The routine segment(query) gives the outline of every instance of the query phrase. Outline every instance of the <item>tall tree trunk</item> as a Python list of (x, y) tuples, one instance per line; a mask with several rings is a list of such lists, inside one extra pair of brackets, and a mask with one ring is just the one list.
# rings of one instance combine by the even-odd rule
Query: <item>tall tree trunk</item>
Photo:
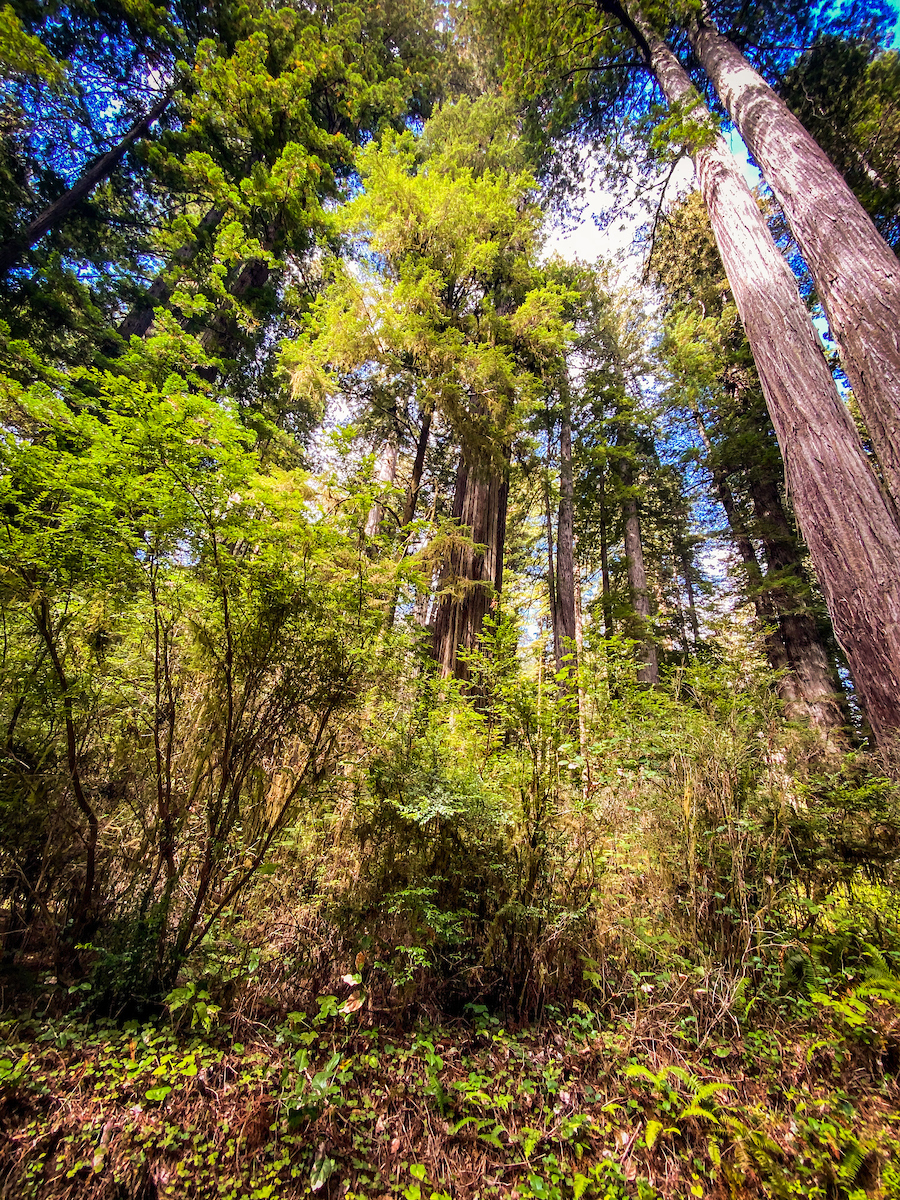
[(99, 819), (85, 792), (82, 778), (71, 683), (66, 675), (57, 639), (59, 629), (54, 630), (50, 605), (45, 595), (39, 594), (32, 605), (36, 626), (48, 653), (61, 696), (66, 738), (66, 761), (71, 789), (77, 805), (87, 821), (87, 833), (83, 837), (85, 848), (85, 876), (79, 899), (73, 915), (74, 932), (82, 932), (94, 917)]
[[(900, 538), (893, 512), (869, 466), (851, 418), (839, 396), (804, 303), (736, 161), (720, 137), (704, 138), (694, 149), (695, 169), (722, 259), (752, 351), (786, 467), (787, 482), (801, 528), (819, 577), (836, 634), (843, 647), (877, 740), (887, 757), (894, 758), (900, 726)], [(630, 5), (626, 20), (669, 102), (696, 119), (709, 116), (673, 52), (643, 21), (638, 7)]]
[(107, 178), (121, 161), (134, 142), (147, 134), (151, 126), (164, 112), (171, 100), (171, 94), (167, 93), (143, 116), (137, 121), (114, 148), (99, 158), (70, 189), (50, 205), (17, 236), (11, 239), (0, 251), (0, 276), (5, 275), (40, 238), (63, 222), (97, 185)]
[(637, 672), (637, 680), (652, 687), (658, 685), (659, 677), (657, 645), (649, 629), (651, 613), (651, 603), (647, 580), (641, 533), (639, 509), (634, 485), (634, 469), (629, 457), (625, 456), (618, 461), (616, 468), (622, 488), (622, 511), (624, 530), (624, 543), (631, 607), (633, 614), (629, 633), (640, 645), (640, 665)]
[(604, 626), (604, 636), (607, 640), (612, 637), (615, 631), (614, 626), (613, 608), (609, 564), (609, 541), (606, 479), (608, 475), (604, 469), (600, 500), (600, 549), (601, 571), (601, 598)]
[[(401, 529), (405, 530), (414, 519), (420, 491), (434, 410), (432, 405), (424, 409), (409, 483), (407, 488), (401, 520)], [(400, 590), (399, 582), (394, 590), (386, 619), (386, 626), (389, 631), (393, 627)], [(408, 546), (408, 537), (402, 544), (399, 554), (400, 560), (405, 556)], [(422, 611), (417, 600), (416, 607), (417, 611)], [(427, 624), (424, 619), (418, 623)]]
[(670, 560), (664, 559), (663, 568), (664, 576), (668, 578), (671, 584), (675, 614), (675, 620), (682, 649), (686, 655), (690, 653), (690, 641), (688, 635), (688, 627), (681, 590), (681, 583), (679, 579), (678, 569), (679, 559), (673, 554)]
[[(692, 551), (690, 547), (680, 536), (678, 540), (677, 562), (681, 569), (681, 574), (684, 582), (688, 621), (691, 631), (694, 647), (696, 648), (700, 640), (700, 635), (695, 598), (694, 582), (695, 570)], [(677, 585), (677, 567), (676, 569), (676, 587)]]
[(838, 170), (789, 109), (736, 48), (711, 25), (694, 21), (689, 26), (690, 43), (782, 208), (808, 266), (840, 350), (842, 362), (862, 414), (896, 512), (900, 507), (900, 263)]
[(473, 651), (479, 643), (484, 618), (496, 596), (501, 591), (508, 496), (508, 477), (506, 469), (494, 462), (469, 464), (464, 455), (459, 465), (452, 515), (472, 541), (454, 547), (442, 573), (433, 636), (433, 655), (444, 677), (451, 676), (464, 680), (469, 678), (468, 665), (459, 659), (459, 650)]
[(434, 408), (430, 405), (422, 413), (422, 420), (409, 485), (407, 490), (402, 519), (402, 524), (404, 528), (410, 524), (414, 518), (423, 474)]
[(571, 415), (569, 397), (565, 392), (563, 399), (560, 428), (560, 497), (557, 534), (557, 602), (561, 658), (574, 652), (575, 630), (574, 502)]

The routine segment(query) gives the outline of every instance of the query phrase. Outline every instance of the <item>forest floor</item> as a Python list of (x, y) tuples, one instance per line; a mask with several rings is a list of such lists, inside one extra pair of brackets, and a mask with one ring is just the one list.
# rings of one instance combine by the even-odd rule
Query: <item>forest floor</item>
[(895, 995), (874, 985), (834, 994), (810, 993), (786, 1012), (734, 1001), (699, 1037), (695, 1011), (706, 988), (686, 976), (667, 985), (639, 984), (611, 1016), (577, 1002), (571, 1015), (523, 1028), (506, 1026), (483, 1005), (469, 1006), (464, 1019), (430, 1022), (410, 1004), (395, 1014), (375, 1013), (348, 977), (347, 997), (322, 997), (312, 1013), (283, 1013), (264, 1020), (218, 1012), (198, 994), (182, 997), (178, 1013), (150, 1022), (21, 1017), (0, 1025), (0, 1197), (19, 1200), (59, 1197), (135, 1200), (175, 1197), (262, 1200), (307, 1196), (420, 1200), (545, 1198), (806, 1197), (834, 1200), (900, 1196), (900, 1006)]

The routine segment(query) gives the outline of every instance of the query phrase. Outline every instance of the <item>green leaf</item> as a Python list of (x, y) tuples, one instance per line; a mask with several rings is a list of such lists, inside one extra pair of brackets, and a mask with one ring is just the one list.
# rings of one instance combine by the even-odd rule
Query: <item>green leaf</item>
[(646, 1126), (645, 1133), (645, 1144), (648, 1149), (652, 1149), (663, 1129), (662, 1123), (657, 1120), (649, 1120)]
[(573, 1200), (580, 1200), (590, 1183), (590, 1179), (579, 1173), (575, 1173), (572, 1180)]
[(310, 1177), (310, 1186), (312, 1191), (317, 1191), (321, 1189), (332, 1174), (336, 1167), (336, 1162), (323, 1154), (316, 1157)]

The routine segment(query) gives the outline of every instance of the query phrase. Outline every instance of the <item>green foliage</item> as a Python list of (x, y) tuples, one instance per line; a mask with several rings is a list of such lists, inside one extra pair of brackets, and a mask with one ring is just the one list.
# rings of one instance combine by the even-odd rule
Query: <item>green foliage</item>
[[(241, 425), (225, 411), (171, 378), (162, 389), (105, 374), (97, 378), (97, 412), (70, 412), (39, 388), (19, 401), (29, 425), (28, 439), (7, 437), (5, 449), (4, 604), (7, 619), (21, 640), (5, 657), (9, 731), (18, 749), (5, 757), (6, 821), (16, 823), (34, 795), (44, 798), (47, 823), (69, 812), (69, 788), (91, 831), (104, 823), (98, 853), (114, 862), (121, 851), (123, 804), (138, 812), (143, 845), (135, 865), (142, 876), (149, 856), (151, 885), (134, 907), (156, 913), (160, 952), (143, 956), (146, 972), (162, 971), (169, 922), (177, 926), (176, 960), (257, 871), (298, 801), (330, 770), (336, 748), (333, 718), (357, 705), (363, 675), (353, 648), (368, 636), (373, 617), (359, 582), (355, 550), (338, 529), (314, 523), (303, 514), (305, 483), (284, 471), (262, 476)], [(65, 865), (51, 867), (47, 848), (30, 865), (54, 905), (66, 894)], [(115, 877), (122, 917), (135, 920), (126, 900), (134, 885), (127, 874)], [(75, 918), (83, 922), (101, 900), (86, 888)], [(194, 900), (176, 914), (171, 908), (175, 885)], [(97, 771), (103, 753), (113, 762), (109, 777)]]
[(311, 311), (306, 336), (284, 350), (284, 361), (297, 390), (322, 395), (342, 389), (351, 394), (363, 388), (400, 399), (415, 391), (419, 411), (438, 409), (466, 451), (497, 460), (519, 425), (518, 409), (535, 391), (537, 373), (557, 365), (568, 331), (561, 312), (566, 290), (541, 276), (535, 264), (540, 214), (533, 201), (534, 180), (520, 165), (515, 147), (505, 148), (511, 125), (509, 110), (494, 100), (449, 106), (429, 122), (419, 143), (408, 134), (390, 135), (365, 147), (357, 162), (366, 187), (344, 211), (342, 225), (357, 241), (362, 262), (351, 270), (336, 261), (331, 268), (334, 279)]
[[(744, 1068), (729, 1082), (698, 1048), (680, 1047), (676, 1063), (661, 1028), (641, 1040), (631, 1016), (586, 1044), (562, 1023), (512, 1032), (490, 1023), (472, 1039), (458, 1026), (423, 1026), (406, 1034), (363, 1023), (342, 1030), (299, 1012), (239, 1043), (234, 1035), (148, 1023), (23, 1022), (5, 1026), (6, 1056), (0, 1059), (0, 1089), (10, 1115), (0, 1160), (4, 1175), (24, 1197), (63, 1194), (101, 1195), (112, 1184), (129, 1197), (168, 1169), (186, 1197), (272, 1196), (293, 1188), (317, 1190), (331, 1178), (350, 1196), (402, 1195), (407, 1200), (445, 1200), (476, 1152), (487, 1166), (486, 1177), (465, 1191), (501, 1195), (510, 1186), (529, 1197), (641, 1197), (753, 1189), (771, 1199), (892, 1194), (896, 1104), (890, 1092), (865, 1094), (858, 1068), (870, 1050), (851, 1027), (823, 1029), (816, 1014), (779, 1032), (787, 1060), (766, 1058), (764, 1032), (745, 1028)], [(858, 1065), (841, 1080), (820, 1048), (825, 1044)], [(415, 1113), (433, 1127), (428, 1143), (416, 1138)]]
[[(900, 945), (895, 866), (900, 849), (896, 785), (865, 757), (787, 723), (743, 612), (704, 612), (689, 635), (684, 600), (699, 532), (695, 451), (661, 422), (652, 385), (654, 320), (608, 269), (541, 261), (543, 220), (532, 157), (565, 127), (608, 134), (613, 171), (624, 165), (626, 140), (655, 126), (654, 164), (709, 138), (709, 122), (649, 110), (641, 94), (624, 122), (629, 48), (620, 26), (594, 11), (478, 4), (466, 20), (496, 18), (516, 93), (431, 106), (452, 79), (498, 65), (443, 54), (457, 19), (414, 3), (273, 10), (255, 3), (207, 12), (99, 5), (96, 35), (77, 43), (89, 10), (72, 6), (73, 25), (22, 6), (0, 12), (0, 65), (14, 99), (0, 162), (5, 227), (21, 225), (131, 112), (115, 91), (83, 92), (72, 161), (44, 159), (72, 100), (71, 83), (93, 67), (120, 81), (172, 73), (173, 115), (0, 289), (0, 920), (4, 1004), (26, 1013), (0, 1056), (0, 1180), (15, 1195), (347, 1196), (447, 1200), (450, 1192), (571, 1198), (709, 1194), (851, 1197), (868, 1189), (891, 1154)], [(653, 268), (667, 293), (666, 386), (711, 428), (710, 468), (722, 466), (746, 515), (760, 481), (778, 496), (779, 459), (707, 227), (690, 197), (668, 215)], [(574, 523), (584, 604), (579, 634), (550, 654), (547, 635), (559, 594), (544, 583), (548, 559)], [(797, 545), (751, 585), (784, 601), (782, 617), (816, 616)], [(630, 514), (640, 516), (646, 581), (632, 582), (623, 534)], [(563, 535), (563, 425), (573, 437), (574, 518)], [(663, 667), (658, 683), (642, 671), (653, 646)], [(22, 115), (33, 113), (44, 142), (28, 141)], [(747, 536), (773, 547), (761, 514)], [(565, 85), (548, 96), (548, 61)], [(523, 141), (517, 96), (531, 105)]]
[(64, 68), (49, 52), (36, 36), (26, 32), (12, 7), (5, 4), (0, 11), (0, 68), (5, 74), (20, 75), (33, 74), (46, 83), (59, 85), (64, 75)]
[(896, 169), (898, 140), (900, 136), (900, 58), (896, 51), (879, 51), (874, 40), (846, 39), (829, 34), (819, 38), (786, 73), (779, 89), (781, 96), (841, 172), (887, 241), (896, 248), (900, 234), (898, 212), (900, 179)]

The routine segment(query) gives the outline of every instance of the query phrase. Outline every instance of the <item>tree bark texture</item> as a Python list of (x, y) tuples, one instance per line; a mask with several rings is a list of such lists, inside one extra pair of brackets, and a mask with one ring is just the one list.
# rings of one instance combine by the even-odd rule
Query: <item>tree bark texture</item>
[(167, 93), (143, 116), (137, 121), (114, 148), (99, 158), (80, 178), (76, 184), (50, 205), (16, 237), (9, 241), (0, 251), (0, 275), (5, 275), (40, 238), (67, 218), (74, 209), (100, 183), (107, 178), (121, 161), (134, 142), (146, 135), (152, 125), (164, 112), (171, 100), (171, 95)]
[[(894, 758), (900, 733), (900, 537), (893, 510), (869, 466), (851, 418), (839, 396), (804, 303), (735, 160), (719, 136), (710, 143), (700, 145), (693, 151), (696, 174), (732, 291), (752, 351), (785, 464), (787, 483), (802, 532), (811, 553), (837, 636), (844, 649), (878, 743), (887, 757)], [(631, 15), (668, 104), (685, 106), (699, 118), (707, 112), (671, 50), (643, 21), (637, 8)]]
[(469, 678), (468, 665), (459, 658), (459, 650), (473, 651), (478, 645), (484, 619), (496, 595), (501, 592), (508, 495), (508, 477), (505, 468), (495, 463), (469, 463), (464, 456), (458, 470), (452, 515), (471, 540), (453, 547), (441, 576), (433, 636), (433, 655), (443, 677)]
[(730, 41), (708, 24), (692, 23), (689, 32), (691, 45), (780, 204), (808, 266), (841, 354), (841, 360), (862, 414), (896, 513), (900, 510), (900, 263), (838, 170), (789, 109)]

